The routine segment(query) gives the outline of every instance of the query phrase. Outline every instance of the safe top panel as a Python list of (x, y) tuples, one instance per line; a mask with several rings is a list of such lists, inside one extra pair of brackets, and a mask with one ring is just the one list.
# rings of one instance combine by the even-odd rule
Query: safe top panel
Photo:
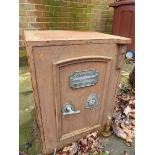
[(112, 43), (127, 44), (131, 42), (131, 39), (123, 37), (106, 34), (97, 32), (90, 32), (72, 31), (54, 30), (43, 30), (41, 31), (24, 31), (25, 35), (25, 40), (26, 42), (30, 42), (34, 44), (40, 42), (45, 42), (50, 44), (54, 44), (57, 43), (61, 44), (65, 43), (69, 41), (70, 44), (74, 44), (75, 42), (78, 44), (79, 44), (86, 41), (92, 41), (96, 43)]

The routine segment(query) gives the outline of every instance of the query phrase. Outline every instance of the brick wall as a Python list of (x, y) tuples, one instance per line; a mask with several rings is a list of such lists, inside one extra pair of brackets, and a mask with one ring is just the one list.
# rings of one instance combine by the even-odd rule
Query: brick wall
[(95, 31), (96, 31), (108, 33), (111, 33), (112, 29), (112, 19), (113, 9), (109, 7), (109, 3), (114, 1), (112, 0), (19, 0), (19, 7), (20, 23), (19, 27), (20, 33), (19, 39), (20, 43), (20, 47), (24, 47), (24, 43), (23, 41), (24, 37), (23, 34), (23, 30), (39, 30), (50, 29), (57, 30), (55, 29), (72, 30)]

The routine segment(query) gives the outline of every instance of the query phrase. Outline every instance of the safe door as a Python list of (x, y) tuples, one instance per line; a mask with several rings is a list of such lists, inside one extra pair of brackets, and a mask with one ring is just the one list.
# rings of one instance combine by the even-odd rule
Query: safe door
[(56, 62), (53, 66), (54, 78), (55, 101), (57, 121), (57, 134), (60, 141), (70, 138), (79, 134), (93, 130), (101, 127), (102, 117), (102, 113), (104, 106), (104, 96), (106, 93), (106, 86), (108, 78), (109, 65), (110, 59), (106, 58), (102, 56), (84, 56)]

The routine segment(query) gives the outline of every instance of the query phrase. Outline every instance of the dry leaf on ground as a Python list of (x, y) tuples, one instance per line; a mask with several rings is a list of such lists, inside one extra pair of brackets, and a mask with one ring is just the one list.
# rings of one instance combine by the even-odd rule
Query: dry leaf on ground
[(102, 153), (106, 150), (103, 149), (105, 148), (104, 144), (103, 139), (99, 138), (97, 134), (98, 134), (98, 131), (95, 131), (82, 138), (75, 143), (71, 143), (73, 144), (67, 146), (62, 149), (63, 150), (58, 151), (56, 155), (76, 155), (74, 154), (79, 155), (88, 155), (93, 154), (91, 155), (96, 155), (100, 153)]
[(127, 94), (121, 94), (117, 96), (115, 111), (113, 115), (112, 128), (114, 133), (119, 137), (125, 140), (127, 145), (131, 145), (129, 144), (132, 143), (133, 139), (135, 136), (134, 132), (135, 128), (135, 97)]

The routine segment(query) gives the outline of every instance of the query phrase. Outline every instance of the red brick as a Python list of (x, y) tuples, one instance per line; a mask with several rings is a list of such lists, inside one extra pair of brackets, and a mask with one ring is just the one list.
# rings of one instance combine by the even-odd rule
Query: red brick
[(25, 46), (24, 41), (25, 40), (19, 40), (19, 45), (20, 47)]
[(26, 15), (27, 13), (27, 16), (33, 16), (42, 17), (43, 16), (43, 12), (41, 11), (27, 11)]
[(43, 4), (38, 4), (40, 5), (35, 5), (35, 9), (37, 10), (41, 10), (41, 11), (45, 10), (45, 8)]
[(49, 18), (47, 17), (37, 17), (36, 20), (36, 22), (49, 22)]
[(35, 4), (39, 4), (42, 3), (42, 0), (28, 0), (28, 2)]
[(23, 35), (23, 31), (21, 27), (19, 30), (19, 36), (22, 36)]
[(19, 40), (24, 40), (24, 35), (19, 35)]
[(19, 10), (19, 16), (26, 16), (26, 11), (24, 10)]
[(45, 25), (48, 23), (39, 22), (35, 22), (37, 23), (29, 23), (31, 27), (38, 28), (45, 28)]
[(20, 2), (19, 7), (20, 12), (21, 10), (24, 11), (25, 9), (25, 4), (21, 4)]
[(19, 3), (27, 3), (28, 0), (19, 0)]
[(35, 9), (35, 5), (27, 3), (20, 3), (19, 6), (22, 10), (34, 10)]

